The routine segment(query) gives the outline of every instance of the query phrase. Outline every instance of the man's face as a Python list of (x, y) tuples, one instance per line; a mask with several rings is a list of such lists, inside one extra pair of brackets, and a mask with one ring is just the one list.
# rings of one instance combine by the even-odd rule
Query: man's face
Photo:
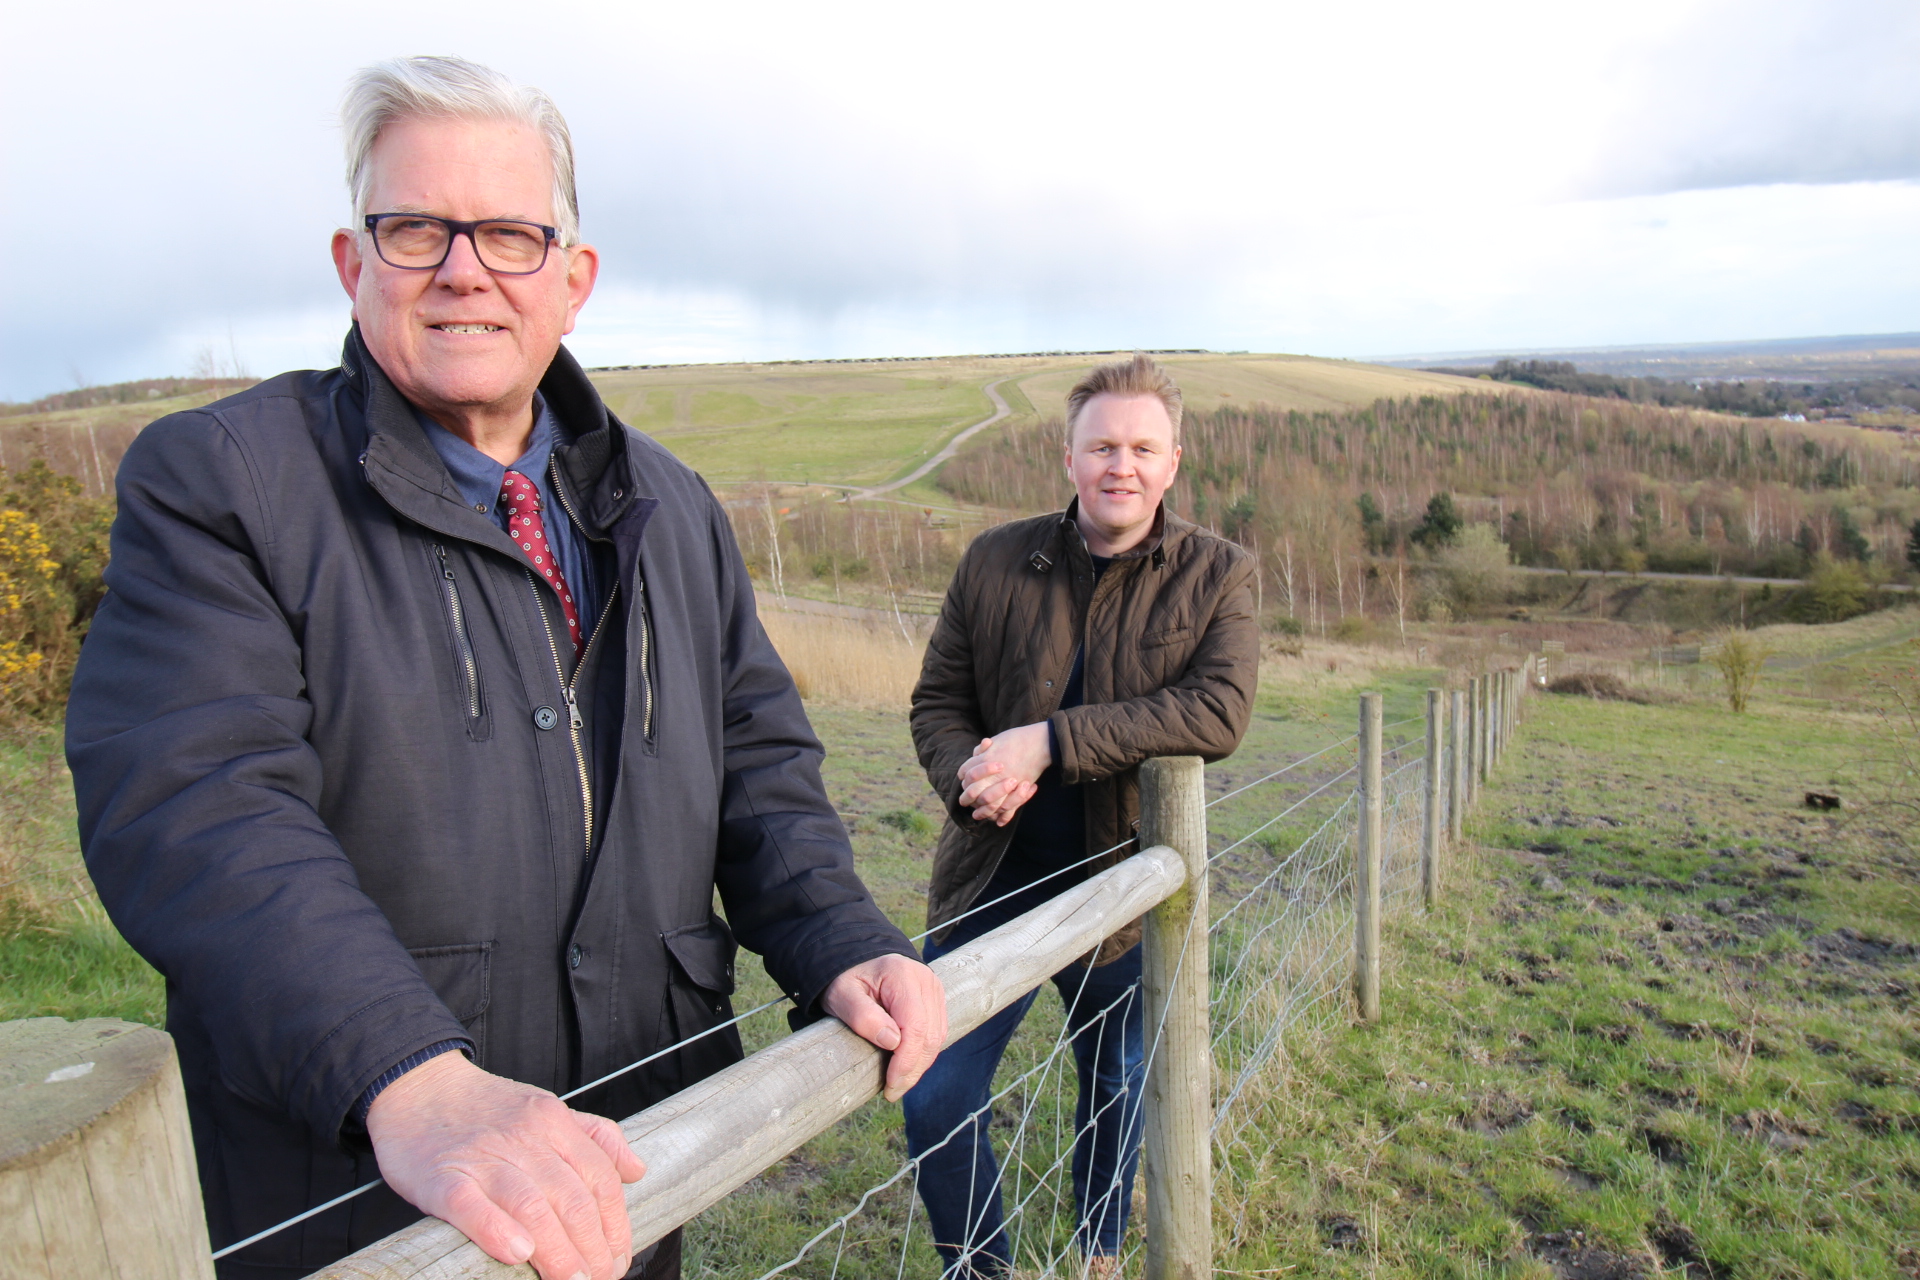
[(1125, 396), (1102, 394), (1085, 404), (1066, 452), (1066, 465), (1079, 497), (1081, 517), (1120, 551), (1129, 548), (1147, 534), (1165, 492), (1177, 473), (1181, 450), (1174, 442), (1172, 423), (1163, 404), (1155, 395)]
[[(517, 411), (530, 398), (593, 287), (598, 257), (587, 245), (567, 251), (553, 245), (541, 270), (528, 276), (494, 275), (478, 261), (470, 238), (455, 235), (447, 260), (435, 271), (392, 268), (379, 258), (362, 228), (334, 233), (334, 260), (371, 354), (406, 398), (435, 416)], [(370, 155), (369, 213), (414, 212), (465, 221), (499, 218), (555, 225), (550, 157), (541, 136), (531, 128), (502, 122), (403, 118), (384, 128)]]

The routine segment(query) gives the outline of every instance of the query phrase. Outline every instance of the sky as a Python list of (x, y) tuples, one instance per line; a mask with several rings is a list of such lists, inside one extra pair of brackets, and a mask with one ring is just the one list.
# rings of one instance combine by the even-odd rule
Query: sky
[(568, 345), (588, 365), (1197, 346), (1363, 358), (1429, 352), (1585, 347), (1920, 330), (1920, 5), (1908, 0), (1683, 0), (1387, 2), (861, 4), (462, 3), (454, 6), (73, 1), (11, 8), (0, 48), (0, 240), (13, 248), (0, 280), (0, 400), (22, 400), (75, 386), (220, 368), (257, 374), (334, 364), (350, 316), (326, 244), (348, 213), (337, 111), (345, 79), (357, 66), (414, 53), (459, 54), (549, 91), (569, 118), (577, 148), (584, 236), (602, 251), (602, 278)]

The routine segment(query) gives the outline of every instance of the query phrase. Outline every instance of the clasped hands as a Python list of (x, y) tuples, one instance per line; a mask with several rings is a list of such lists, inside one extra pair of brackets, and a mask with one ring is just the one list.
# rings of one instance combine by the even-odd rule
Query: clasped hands
[(1009, 729), (981, 741), (957, 773), (964, 787), (957, 801), (962, 808), (971, 808), (974, 820), (1005, 826), (1019, 809), (1036, 793), (1038, 778), (1052, 762), (1051, 734), (1045, 721)]
[[(500, 1263), (531, 1263), (542, 1280), (618, 1280), (631, 1267), (632, 1237), (622, 1184), (638, 1181), (646, 1171), (613, 1120), (574, 1110), (546, 1090), (491, 1074), (456, 1052), (443, 1054), (406, 1073), (376, 1096), (365, 1121), (383, 1177), (398, 1194), (423, 1211), (449, 1222)], [(852, 967), (835, 978), (820, 999), (823, 1010), (890, 1055), (885, 1082), (886, 1096), (896, 1101), (916, 1082), (938, 1053), (948, 1033), (944, 989), (929, 967), (903, 955), (884, 955)]]

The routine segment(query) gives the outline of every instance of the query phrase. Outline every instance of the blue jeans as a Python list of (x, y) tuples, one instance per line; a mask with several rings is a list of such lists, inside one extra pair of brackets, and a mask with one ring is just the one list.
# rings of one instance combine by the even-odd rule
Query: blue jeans
[[(1011, 1245), (1005, 1230), (997, 1166), (989, 1140), (991, 1081), (1007, 1044), (1039, 993), (1037, 988), (945, 1050), (903, 1101), (909, 1154), (920, 1160), (917, 1185), (948, 1280), (1007, 1275), (1012, 1265)], [(1141, 1110), (1145, 1073), (1141, 951), (1138, 945), (1112, 964), (1091, 968), (1073, 964), (1052, 977), (1062, 998), (1079, 1080), (1072, 1173), (1078, 1220), (1075, 1239), (1084, 1255), (1117, 1255), (1126, 1226), (1142, 1137)], [(944, 944), (928, 941), (923, 954), (929, 962), (1012, 919), (1018, 905), (984, 910), (959, 922)]]

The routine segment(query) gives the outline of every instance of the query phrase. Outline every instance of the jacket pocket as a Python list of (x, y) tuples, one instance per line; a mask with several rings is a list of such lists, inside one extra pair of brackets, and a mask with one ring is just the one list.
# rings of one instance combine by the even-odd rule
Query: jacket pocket
[(444, 545), (433, 546), (434, 564), (456, 670), (456, 680), (462, 694), (469, 738), (481, 740), (488, 736), (489, 727), (476, 650), (473, 645), (465, 599)]
[(475, 1062), (484, 1064), (485, 1042), (485, 1015), (490, 1004), (490, 970), (492, 942), (409, 949), (409, 953), (425, 978), (456, 1020), (463, 1025), (475, 1042)]
[(1183, 643), (1190, 638), (1193, 630), (1189, 627), (1174, 627), (1144, 636), (1140, 642), (1142, 648), (1152, 648)]
[(710, 916), (707, 923), (673, 930), (663, 934), (662, 939), (685, 981), (702, 990), (724, 996), (735, 991), (734, 961), (739, 947), (727, 924), (716, 916)]

